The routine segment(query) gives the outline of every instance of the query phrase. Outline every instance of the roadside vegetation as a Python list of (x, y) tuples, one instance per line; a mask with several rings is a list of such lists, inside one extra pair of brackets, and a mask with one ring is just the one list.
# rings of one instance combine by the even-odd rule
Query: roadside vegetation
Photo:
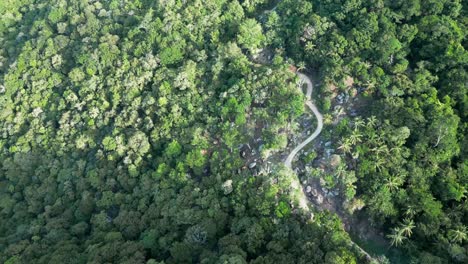
[[(292, 1), (284, 0), (268, 17), (266, 27), (270, 43), (296, 61), (302, 62), (308, 67), (318, 70), (322, 84), (322, 107), (325, 112), (325, 131), (331, 131), (328, 138), (332, 144), (328, 149), (340, 156), (340, 164), (329, 173), (332, 185), (338, 188), (345, 198), (344, 207), (353, 210), (359, 207), (369, 216), (373, 225), (383, 229), (391, 244), (402, 249), (410, 255), (416, 263), (462, 263), (468, 261), (467, 250), (468, 235), (467, 230), (468, 212), (467, 199), (468, 177), (466, 154), (467, 138), (467, 68), (468, 56), (466, 49), (466, 2), (454, 1)], [(367, 102), (357, 108), (358, 113), (353, 116), (351, 109), (330, 106), (343, 104), (343, 97)], [(355, 97), (357, 87), (359, 95)]]
[[(298, 177), (281, 163), (271, 164), (266, 160), (277, 160), (295, 146), (288, 138), (299, 129), (296, 122), (304, 112), (305, 95), (297, 89), (297, 77), (289, 69), (292, 62), (302, 71), (316, 70), (321, 84), (314, 92), (314, 101), (324, 115), (324, 133), (335, 162), (333, 172), (313, 168), (314, 177), (325, 178), (329, 188), (338, 189), (350, 214), (362, 214), (414, 263), (465, 263), (468, 259), (468, 224), (466, 140), (467, 96), (466, 3), (458, 0), (419, 1), (355, 0), (322, 1), (290, 0), (277, 1), (255, 0), (165, 0), (77, 0), (8, 0), (0, 2), (0, 263), (365, 263), (369, 259), (352, 245), (339, 217), (327, 211), (303, 210), (292, 183)], [(353, 110), (333, 108), (345, 98), (359, 98), (363, 104)], [(321, 156), (308, 149), (305, 165), (312, 168)], [(264, 55), (269, 56), (268, 63), (258, 63)]]

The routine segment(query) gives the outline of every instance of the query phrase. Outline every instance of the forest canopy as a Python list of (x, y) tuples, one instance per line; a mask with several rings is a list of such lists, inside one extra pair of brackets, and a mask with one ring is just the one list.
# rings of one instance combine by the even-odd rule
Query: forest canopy
[[(161, 1), (139, 0), (6, 0), (0, 4), (0, 263), (27, 263), (365, 263), (371, 261), (389, 262), (383, 255), (371, 260), (354, 246), (339, 217), (332, 212), (300, 209), (293, 182), (299, 175), (281, 165), (280, 158), (293, 140), (290, 133), (304, 114), (305, 97), (297, 87), (297, 77), (290, 70), (291, 64), (316, 73), (320, 83), (315, 100), (325, 117), (324, 140), (328, 140), (341, 160), (340, 171), (330, 175), (319, 175), (340, 191), (346, 208), (362, 208), (361, 212), (400, 251), (398, 260), (402, 263), (466, 263), (468, 259), (468, 173), (466, 155), (467, 137), (467, 62), (466, 41), (468, 4), (459, 0), (398, 1), (322, 0), (167, 0)], [(352, 115), (337, 113), (335, 92), (353, 94), (349, 86), (356, 90), (363, 105)], [(314, 167), (316, 156), (310, 155), (301, 161)], [(276, 158), (277, 164), (261, 163)], [(251, 152), (245, 157), (246, 145)]]

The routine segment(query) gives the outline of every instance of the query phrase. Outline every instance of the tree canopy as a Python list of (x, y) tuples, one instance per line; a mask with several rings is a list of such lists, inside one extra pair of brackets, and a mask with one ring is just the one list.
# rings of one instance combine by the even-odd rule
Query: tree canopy
[[(297, 175), (282, 165), (281, 158), (293, 139), (291, 133), (304, 111), (304, 96), (298, 88), (296, 76), (288, 69), (291, 63), (316, 72), (321, 84), (314, 92), (316, 101), (325, 115), (325, 136), (339, 157), (332, 175), (318, 175), (342, 192), (345, 208), (359, 208), (395, 247), (400, 248), (412, 263), (466, 263), (468, 259), (468, 176), (466, 155), (468, 55), (466, 51), (467, 3), (459, 0), (402, 1), (318, 0), (194, 0), (188, 1), (98, 0), (8, 0), (0, 2), (0, 263), (365, 263), (369, 260), (351, 244), (338, 216), (326, 211), (301, 211), (291, 182)], [(361, 105), (354, 115), (341, 113), (334, 95), (337, 91), (348, 97), (357, 91)], [(308, 153), (305, 164), (316, 165), (316, 153)], [(267, 157), (277, 162), (270, 168)]]

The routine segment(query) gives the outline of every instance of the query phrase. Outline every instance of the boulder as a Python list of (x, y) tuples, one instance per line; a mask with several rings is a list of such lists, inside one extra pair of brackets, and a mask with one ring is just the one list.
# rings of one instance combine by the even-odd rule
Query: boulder
[(311, 192), (312, 196), (316, 197), (318, 194), (317, 190), (315, 189), (314, 188)]
[(317, 194), (316, 198), (316, 202), (319, 204), (322, 204), (324, 199), (324, 198), (321, 194)]
[(245, 158), (247, 153), (245, 153), (247, 152), (242, 150), (240, 153), (241, 158)]
[(341, 162), (341, 156), (337, 155), (338, 154), (334, 154), (330, 156), (330, 163), (331, 167), (336, 168)]

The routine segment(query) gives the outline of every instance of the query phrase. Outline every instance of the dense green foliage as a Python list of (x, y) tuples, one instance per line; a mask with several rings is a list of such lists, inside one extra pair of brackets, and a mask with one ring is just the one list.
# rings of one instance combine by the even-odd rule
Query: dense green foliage
[[(352, 248), (339, 220), (328, 213), (316, 213), (313, 222), (307, 212), (299, 211), (290, 182), (296, 176), (279, 165), (269, 172), (257, 175), (239, 155), (238, 146), (262, 138), (261, 157), (271, 156), (285, 148), (287, 143), (286, 126), (303, 112), (303, 96), (296, 88), (295, 79), (283, 57), (319, 70), (323, 82), (319, 105), (331, 115), (331, 83), (344, 90), (343, 80), (352, 75), (356, 87), (362, 88), (366, 104), (355, 118), (347, 117), (327, 127), (343, 160), (341, 178), (334, 183), (343, 188), (349, 208), (360, 201), (373, 223), (382, 228), (392, 243), (410, 255), (414, 263), (463, 263), (468, 261), (468, 172), (466, 159), (468, 56), (466, 51), (467, 5), (459, 0), (333, 0), (282, 0), (272, 12), (262, 12), (277, 1), (251, 0), (166, 0), (162, 1), (136, 0), (5, 0), (0, 5), (0, 263), (21, 263), (363, 263), (365, 258)], [(262, 48), (275, 51), (272, 64), (258, 64), (254, 59)]]
[(0, 263), (154, 263), (162, 260), (168, 263), (246, 263), (354, 263), (359, 257), (351, 250), (347, 236), (336, 218), (317, 215), (312, 223), (305, 212), (297, 211), (290, 186), (291, 172), (280, 170), (269, 175), (253, 177), (253, 171), (240, 169), (245, 163), (239, 156), (237, 145), (251, 141), (257, 126), (266, 126), (258, 135), (264, 139), (263, 153), (274, 153), (286, 143), (278, 131), (303, 111), (303, 96), (296, 88), (293, 75), (279, 56), (269, 67), (256, 64), (248, 56), (266, 44), (261, 25), (244, 14), (254, 10), (256, 3), (242, 4), (235, 1), (69, 1), (31, 1), (1, 1), (0, 37), (1, 41), (0, 148)]
[[(388, 236), (395, 246), (401, 246), (422, 263), (466, 263), (468, 259), (468, 205), (467, 201), (468, 183), (468, 173), (466, 156), (468, 100), (467, 93), (468, 76), (466, 70), (468, 63), (468, 54), (465, 49), (467, 26), (467, 5), (458, 0), (428, 1), (386, 1), (382, 0), (368, 1), (353, 0), (333, 1), (291, 1), (282, 1), (276, 12), (270, 15), (267, 35), (274, 46), (285, 49), (286, 53), (297, 61), (304, 61), (308, 66), (318, 68), (325, 83), (337, 83), (339, 87), (344, 87), (343, 81), (348, 76), (353, 76), (356, 86), (364, 88), (364, 93), (370, 103), (362, 108), (360, 112), (363, 117), (345, 118), (336, 126), (331, 125), (336, 144), (348, 166), (344, 182), (349, 203), (364, 202), (366, 211), (372, 218), (375, 224), (386, 229)], [(332, 94), (325, 84), (322, 89), (324, 94)]]

